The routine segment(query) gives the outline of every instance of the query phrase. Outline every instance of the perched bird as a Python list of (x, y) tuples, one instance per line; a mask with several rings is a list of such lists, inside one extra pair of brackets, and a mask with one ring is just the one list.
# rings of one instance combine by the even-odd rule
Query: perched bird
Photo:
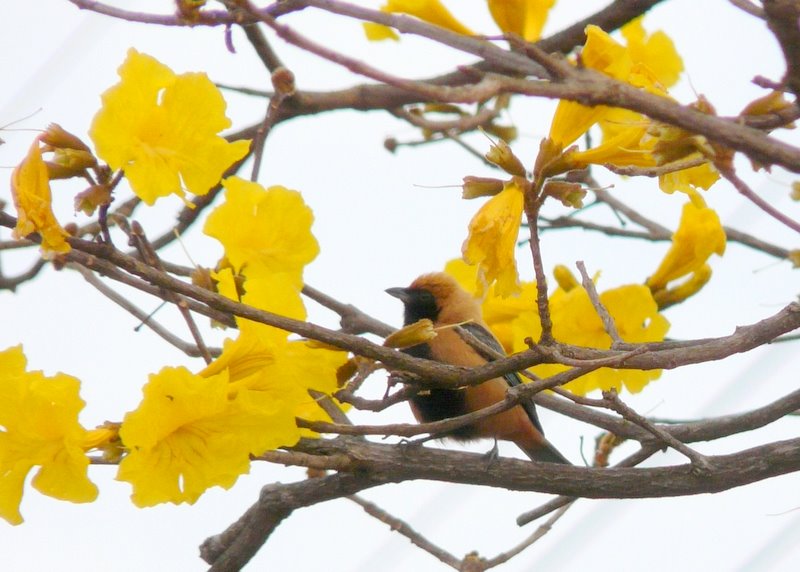
[[(478, 301), (459, 286), (455, 279), (444, 273), (432, 273), (419, 276), (408, 288), (389, 288), (386, 292), (402, 301), (405, 309), (404, 324), (408, 325), (425, 318), (431, 319), (435, 327), (458, 324), (483, 343), (497, 351), (503, 352), (502, 347), (483, 321)], [(465, 441), (480, 438), (492, 438), (514, 442), (534, 461), (569, 464), (568, 460), (545, 439), (533, 402), (527, 399), (522, 404), (453, 431), (451, 437)], [(482, 409), (504, 399), (507, 389), (523, 382), (516, 372), (501, 377), (490, 379), (478, 385), (457, 389), (432, 388), (421, 392), (410, 400), (413, 415), (420, 422), (431, 422), (454, 417)], [(488, 362), (453, 329), (445, 328), (437, 331), (437, 336), (429, 341), (406, 349), (407, 354), (459, 366), (474, 367)]]

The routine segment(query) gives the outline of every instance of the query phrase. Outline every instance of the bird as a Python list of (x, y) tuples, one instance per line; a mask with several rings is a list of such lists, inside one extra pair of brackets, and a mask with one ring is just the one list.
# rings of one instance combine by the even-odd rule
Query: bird
[[(502, 354), (504, 349), (483, 320), (479, 302), (446, 273), (437, 272), (421, 275), (407, 287), (388, 288), (385, 292), (400, 300), (404, 306), (404, 325), (409, 325), (426, 318), (432, 321), (435, 328), (451, 325), (459, 325), (481, 342)], [(529, 399), (514, 407), (453, 431), (447, 436), (464, 442), (482, 438), (490, 438), (514, 442), (532, 461), (567, 464), (571, 464), (545, 437), (533, 402)], [(492, 378), (480, 384), (457, 389), (433, 388), (419, 392), (409, 400), (413, 415), (421, 423), (437, 421), (462, 415), (485, 408), (504, 399), (508, 388), (521, 384), (522, 380), (515, 371), (500, 377)], [(458, 366), (475, 367), (485, 364), (488, 360), (477, 351), (453, 328), (440, 328), (434, 338), (403, 350), (410, 355)]]

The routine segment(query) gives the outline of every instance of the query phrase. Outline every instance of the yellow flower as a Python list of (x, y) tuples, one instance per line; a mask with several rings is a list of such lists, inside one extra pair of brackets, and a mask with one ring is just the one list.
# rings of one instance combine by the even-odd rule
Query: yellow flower
[[(630, 343), (662, 341), (669, 328), (669, 322), (658, 312), (658, 308), (649, 290), (641, 285), (626, 285), (600, 293), (600, 299), (614, 320), (621, 339)], [(605, 349), (610, 347), (611, 339), (605, 332), (600, 319), (583, 288), (579, 287), (568, 293), (559, 301), (554, 294), (552, 304), (554, 335), (557, 340), (580, 345)], [(608, 368), (602, 368), (565, 385), (567, 389), (583, 395), (595, 389), (625, 388), (632, 393), (639, 392), (649, 382), (660, 377), (661, 370), (619, 370)]]
[(686, 280), (675, 286), (668, 289), (663, 289), (653, 292), (653, 297), (657, 303), (659, 308), (663, 309), (675, 304), (682, 302), (700, 291), (710, 280), (712, 273), (711, 267), (706, 263), (695, 270)]
[(670, 194), (676, 191), (687, 193), (692, 193), (698, 188), (709, 189), (720, 177), (718, 172), (711, 163), (707, 162), (700, 165), (690, 168), (659, 175), (659, 188), (663, 191)]
[(58, 253), (69, 252), (70, 246), (65, 239), (68, 235), (55, 218), (52, 209), (52, 201), (47, 168), (43, 160), (38, 137), (31, 146), (26, 157), (12, 172), (11, 189), (13, 200), (18, 213), (18, 220), (12, 235), (16, 238), (23, 238), (37, 231), (41, 237), (41, 250), (45, 257)]
[(124, 453), (124, 449), (122, 446), (119, 435), (120, 423), (107, 421), (102, 425), (92, 430), (88, 431), (82, 447), (86, 451), (97, 450), (102, 452), (102, 458), (107, 461), (118, 463)]
[(513, 33), (530, 42), (535, 41), (539, 39), (550, 9), (555, 4), (555, 0), (488, 0), (488, 6), (493, 18), (502, 31), (509, 33)]
[(389, 13), (401, 13), (411, 15), (427, 22), (460, 34), (469, 35), (474, 34), (471, 30), (459, 22), (445, 6), (438, 0), (389, 0), (380, 10)]
[[(304, 341), (288, 341), (288, 332), (259, 323), (237, 318), (239, 333), (237, 340), (225, 340), (222, 354), (199, 374), (205, 377), (226, 372), (242, 398), (264, 407), (280, 402), (285, 418), (283, 422), (295, 428), (295, 416), (311, 420), (331, 420), (308, 393), (310, 389), (329, 395), (338, 390), (336, 371), (347, 361), (347, 352), (315, 347)], [(305, 310), (297, 290), (286, 272), (263, 279), (247, 279), (245, 286), (247, 293), (241, 298), (243, 302), (255, 307), (301, 320), (305, 318)], [(238, 298), (232, 272), (229, 268), (218, 273), (220, 293), (234, 299)], [(302, 436), (316, 436), (310, 431), (302, 430)]]
[[(296, 340), (287, 342), (282, 349), (282, 358), (273, 369), (263, 370), (260, 375), (250, 378), (245, 384), (250, 391), (263, 395), (270, 395), (276, 393), (283, 393), (287, 408), (293, 419), (297, 417), (312, 421), (332, 421), (329, 416), (309, 394), (309, 389), (330, 396), (338, 390), (337, 370), (346, 363), (348, 356), (347, 352), (321, 347), (306, 341)], [(302, 437), (317, 437), (317, 433), (304, 429), (300, 431)], [(345, 410), (348, 408), (333, 399), (336, 405)], [(285, 380), (282, 389), (275, 381)]]
[(568, 166), (570, 170), (584, 168), (590, 164), (612, 164), (618, 166), (638, 166), (642, 167), (655, 165), (655, 161), (652, 155), (648, 150), (641, 147), (641, 141), (646, 132), (646, 127), (639, 125), (635, 125), (624, 129), (619, 130), (615, 136), (605, 139), (602, 144), (583, 151), (568, 151), (562, 159)]
[[(689, 195), (691, 200), (684, 205), (678, 229), (673, 235), (670, 249), (653, 275), (648, 278), (646, 283), (655, 296), (667, 290), (671, 282), (699, 272), (701, 276), (706, 275), (711, 271), (705, 266), (711, 254), (723, 255), (726, 247), (726, 236), (718, 216), (714, 210), (708, 207), (697, 192), (693, 191)], [(708, 280), (707, 276), (700, 286)]]
[[(648, 134), (643, 140), (651, 149), (657, 165), (665, 165), (675, 162), (704, 157), (708, 159), (717, 158), (717, 150), (704, 137), (674, 126), (652, 120), (648, 129)], [(677, 190), (692, 195), (697, 188), (708, 189), (719, 179), (719, 174), (710, 161), (698, 166), (665, 174), (659, 176), (659, 186), (661, 190), (670, 194)], [(711, 103), (702, 96), (689, 107), (714, 116), (715, 111)]]
[(313, 214), (305, 204), (300, 193), (280, 186), (273, 186), (265, 189), (259, 184), (246, 181), (237, 177), (224, 179), (225, 202), (214, 210), (208, 218), (204, 227), (204, 232), (220, 241), (225, 249), (225, 255), (236, 271), (249, 277), (258, 274), (288, 273), (299, 278), (305, 265), (317, 256), (319, 247), (311, 232)]
[(466, 263), (478, 265), (478, 285), (485, 284), (489, 285), (497, 280), (497, 291), (500, 296), (506, 296), (520, 292), (514, 252), (519, 232), (524, 203), (523, 191), (514, 179), (505, 184), (504, 190), (487, 201), (476, 214), (469, 224), (469, 234), (462, 247), (462, 253)]
[[(594, 25), (586, 26), (587, 40), (581, 52), (581, 62), (585, 67), (597, 70), (616, 79), (626, 80), (632, 68), (632, 62), (626, 49), (600, 28)], [(599, 106), (588, 107), (576, 102), (563, 100), (557, 106), (551, 126), (549, 137), (564, 149), (572, 143), (605, 115), (611, 107)]]
[[(624, 341), (632, 343), (662, 341), (669, 327), (668, 321), (658, 313), (658, 308), (649, 289), (641, 285), (627, 285), (600, 293), (600, 299), (614, 320), (620, 336)], [(581, 286), (576, 286), (568, 291), (560, 288), (549, 298), (554, 338), (560, 342), (587, 347), (607, 349), (611, 346), (611, 339), (605, 331), (602, 321), (593, 306), (585, 289)], [(568, 383), (565, 388), (579, 395), (584, 395), (595, 389), (625, 388), (634, 393), (640, 391), (648, 382), (660, 377), (661, 370), (620, 370), (608, 368), (602, 368)], [(523, 313), (514, 324), (515, 338), (515, 351), (522, 351), (528, 348), (522, 340), (529, 335), (535, 340), (540, 328), (537, 314)], [(542, 377), (548, 377), (565, 370), (568, 366), (549, 364), (532, 367), (533, 373)]]
[[(232, 266), (215, 273), (219, 291), (234, 300), (239, 300), (239, 293), (234, 281), (234, 271), (245, 278), (242, 302), (260, 309), (299, 320), (305, 320), (306, 314), (300, 294), (303, 285), (302, 276), (304, 266), (316, 257), (320, 249), (311, 231), (313, 215), (298, 192), (275, 186), (265, 189), (259, 184), (232, 177), (222, 182), (225, 188), (225, 202), (214, 210), (206, 221), (204, 232), (220, 241), (224, 247), (226, 264)], [(252, 327), (267, 331), (275, 328), (254, 323)], [(277, 337), (285, 337), (287, 332), (277, 331)], [(237, 319), (240, 329), (246, 320)]]
[(90, 132), (99, 156), (113, 169), (122, 169), (134, 192), (148, 204), (153, 204), (157, 198), (173, 194), (183, 197), (185, 188), (196, 195), (202, 195), (219, 182), (224, 171), (232, 164), (246, 155), (249, 145), (247, 141), (226, 142), (218, 133), (232, 124), (225, 114), (226, 104), (221, 94), (204, 73), (189, 73), (178, 75), (152, 57), (130, 49), (127, 58), (118, 71), (121, 81), (102, 95), (103, 106), (94, 118)]
[[(276, 335), (279, 330), (263, 327), (252, 322), (241, 321), (239, 337), (235, 340), (226, 340), (220, 357), (198, 374), (206, 377), (224, 372), (228, 373), (230, 381), (241, 398), (263, 409), (280, 405), (281, 423), (285, 425), (282, 432), (297, 431), (295, 417), (311, 420), (331, 420), (310, 395), (308, 390), (314, 390), (329, 396), (338, 389), (336, 372), (347, 360), (347, 352), (314, 347), (303, 341), (288, 341), (288, 334)], [(302, 436), (315, 436), (312, 432), (303, 430)], [(286, 443), (276, 443), (263, 449), (273, 448)]]
[[(487, 0), (489, 11), (496, 24), (505, 33), (515, 34), (528, 41), (538, 40), (550, 10), (556, 0)], [(389, 0), (381, 9), (383, 12), (408, 14), (430, 23), (460, 34), (473, 35), (472, 31), (453, 16), (440, 0)], [(364, 25), (368, 40), (399, 39), (393, 30), (381, 25), (368, 23)]]
[(630, 22), (621, 28), (621, 34), (626, 40), (628, 51), (633, 62), (643, 64), (654, 73), (658, 80), (664, 87), (668, 88), (676, 84), (683, 70), (683, 63), (675, 48), (674, 44), (667, 34), (662, 31), (657, 31), (648, 36), (642, 25), (643, 16)]
[(78, 415), (84, 404), (78, 394), (80, 382), (73, 377), (60, 373), (48, 378), (39, 371), (25, 372), (26, 360), (20, 345), (0, 352), (0, 516), (12, 524), (19, 524), (23, 521), (19, 508), (27, 475), (35, 465), (40, 467), (32, 481), (32, 485), (43, 494), (71, 502), (91, 502), (97, 498), (97, 488), (87, 477), (89, 461), (82, 446), (88, 432), (78, 423)]
[(139, 507), (150, 506), (163, 502), (194, 503), (204, 491), (213, 486), (230, 488), (240, 475), (249, 471), (249, 456), (261, 454), (266, 448), (294, 444), (300, 436), (295, 427), (285, 422), (287, 416), (282, 410), (282, 402), (276, 401), (268, 408), (256, 407), (248, 400), (240, 398), (228, 380), (227, 372), (207, 377), (195, 375), (184, 368), (166, 368), (152, 375), (143, 390), (144, 399), (135, 411), (126, 414), (120, 430), (120, 437), (129, 454), (120, 463), (117, 479), (131, 483), (133, 487), (132, 501)]
[[(655, 94), (665, 95), (664, 86), (672, 85), (683, 68), (682, 62), (671, 41), (663, 32), (657, 32), (647, 39), (639, 19), (623, 28), (623, 35), (628, 41), (627, 47), (617, 42), (599, 27), (591, 25), (586, 28), (587, 40), (580, 56), (582, 65)], [(565, 148), (596, 123), (608, 116), (616, 109), (604, 106), (587, 107), (575, 102), (561, 101), (557, 107), (551, 127), (550, 138)]]

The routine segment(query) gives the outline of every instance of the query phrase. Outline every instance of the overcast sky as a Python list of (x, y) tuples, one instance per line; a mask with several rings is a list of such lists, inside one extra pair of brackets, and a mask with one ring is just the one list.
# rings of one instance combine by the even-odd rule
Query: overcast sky
[[(323, 251), (306, 273), (308, 283), (389, 323), (400, 324), (401, 308), (383, 289), (400, 286), (458, 256), (468, 221), (480, 204), (461, 200), (458, 184), (464, 175), (490, 174), (479, 162), (452, 143), (385, 152), (383, 138), (415, 139), (416, 131), (385, 114), (352, 112), (296, 120), (276, 128), (267, 143), (260, 181), (299, 189), (316, 214), (314, 230)], [(204, 71), (221, 83), (265, 89), (268, 78), (241, 32), (234, 30), (235, 55), (226, 51), (222, 29), (159, 28), (121, 22), (77, 10), (65, 0), (16, 1), (0, 21), (0, 126), (32, 115), (1, 135), (0, 164), (8, 172), (22, 158), (36, 132), (52, 121), (83, 137), (99, 104), (99, 93), (117, 81), (116, 71), (130, 46), (154, 56), (177, 71)], [(503, 570), (796, 570), (800, 557), (800, 518), (797, 474), (716, 495), (651, 501), (580, 501), (539, 544), (511, 561)], [(27, 488), (21, 510), (27, 522), (16, 528), (0, 522), (0, 552), (5, 570), (203, 570), (196, 548), (207, 536), (221, 531), (255, 501), (263, 483), (303, 479), (303, 471), (261, 464), (228, 491), (212, 489), (193, 506), (136, 509), (129, 501), (129, 484), (113, 481), (114, 467), (91, 467), (90, 477), (100, 486), (100, 499), (87, 506), (58, 502)], [(117, 419), (138, 404), (147, 375), (168, 364), (202, 368), (146, 330), (135, 333), (136, 320), (94, 292), (76, 273), (49, 270), (14, 294), (0, 291), (0, 350), (23, 342), (31, 369), (65, 372), (80, 378), (87, 407), (80, 418), (86, 427)], [(779, 50), (764, 26), (722, 0), (670, 0), (644, 19), (647, 30), (665, 29), (684, 57), (687, 74), (672, 94), (685, 104), (704, 93), (723, 115), (734, 114), (763, 92), (749, 82), (756, 74), (779, 80), (783, 67)], [(280, 527), (251, 565), (251, 569), (355, 571), (441, 570), (443, 566), (344, 499), (297, 512)], [(490, 557), (516, 544), (533, 530), (515, 525), (515, 516), (548, 500), (546, 495), (431, 483), (404, 483), (363, 493), (457, 556), (473, 550)], [(797, 388), (796, 346), (784, 343), (717, 363), (667, 372), (640, 395), (623, 397), (641, 413), (682, 419), (728, 414), (765, 404)], [(775, 313), (798, 294), (798, 279), (785, 264), (731, 244), (725, 258), (715, 260), (713, 282), (690, 302), (667, 312), (674, 338), (716, 336)], [(409, 37), (398, 44), (368, 44), (355, 23), (308, 10), (285, 20), (310, 37), (408, 77), (426, 77), (472, 60)], [(584, 260), (591, 273), (602, 271), (600, 290), (643, 280), (654, 270), (668, 245), (630, 244), (586, 234), (562, 232), (544, 235), (545, 267)], [(723, 182), (704, 195), (726, 223), (786, 247), (797, 247), (796, 237), (767, 220)], [(299, 88), (317, 90), (352, 85), (363, 80), (275, 41), (275, 47), (296, 75)], [(620, 180), (613, 192), (674, 229), (684, 199), (659, 193), (652, 181)], [(523, 102), (509, 111), (521, 134), (513, 149), (531, 160), (552, 116), (553, 103)], [(581, 438), (588, 457), (598, 430), (545, 411), (541, 415), (550, 440), (575, 463), (580, 462)], [(724, 453), (797, 434), (799, 420), (794, 417), (747, 436), (697, 447), (702, 453)], [(799, 207), (788, 199), (790, 175), (779, 170), (746, 177), (769, 200), (797, 219)], [(595, 0), (560, 0), (545, 31), (551, 33), (606, 4)], [(183, 238), (187, 250), (198, 265), (213, 266), (222, 250), (196, 228)], [(226, 93), (235, 127), (257, 122), (266, 104), (259, 99)], [(167, 198), (141, 217), (149, 234), (157, 235), (169, 226), (181, 204)], [(494, 31), (481, 0), (447, 3), (475, 29)], [(61, 222), (86, 220), (71, 211), (72, 196), (81, 188), (59, 185), (54, 202)], [(1, 252), (6, 274), (28, 268), (34, 252)], [(404, 405), (379, 415), (355, 415), (364, 422), (411, 421)], [(335, 317), (309, 303), (311, 320), (335, 328)], [(156, 317), (178, 333), (185, 326), (176, 314), (166, 309)], [(170, 2), (118, 2), (140, 10), (169, 10)], [(142, 308), (154, 309), (158, 301), (125, 291)], [(187, 265), (184, 252), (173, 245), (164, 257)], [(684, 462), (675, 454), (655, 456), (650, 465)], [(386, 387), (376, 378), (368, 390), (380, 396)], [(521, 270), (528, 280), (532, 272), (521, 250)], [(513, 446), (501, 445), (502, 454), (518, 456)], [(11, 202), (7, 185), (2, 185), (0, 199)], [(208, 341), (220, 344), (223, 333), (213, 332)], [(480, 148), (486, 142), (477, 136), (469, 141)], [(488, 442), (470, 448), (486, 451)]]

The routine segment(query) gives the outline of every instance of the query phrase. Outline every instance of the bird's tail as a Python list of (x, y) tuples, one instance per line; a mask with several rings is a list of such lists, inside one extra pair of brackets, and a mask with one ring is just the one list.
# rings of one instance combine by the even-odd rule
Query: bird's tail
[(537, 462), (542, 462), (564, 464), (571, 465), (572, 463), (565, 457), (546, 439), (542, 439), (542, 441), (534, 446), (526, 443), (524, 445), (518, 442), (517, 444), (530, 459)]

